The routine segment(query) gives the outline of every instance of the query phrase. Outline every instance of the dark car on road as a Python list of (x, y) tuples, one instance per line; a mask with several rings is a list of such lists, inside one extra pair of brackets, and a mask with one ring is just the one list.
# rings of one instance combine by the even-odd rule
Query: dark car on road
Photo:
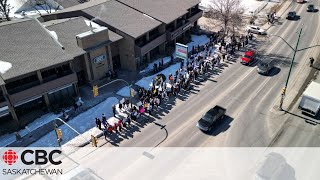
[(296, 12), (294, 11), (290, 11), (287, 16), (288, 21), (289, 20), (292, 20), (296, 18)]
[(215, 106), (215, 107), (211, 109), (203, 115), (201, 119), (198, 122), (196, 126), (201, 130), (204, 131), (210, 131), (217, 121), (221, 120), (223, 119), (225, 115), (226, 109), (219, 106)]
[(273, 63), (271, 62), (259, 62), (257, 69), (257, 70), (259, 74), (268, 75), (273, 67)]
[(316, 10), (314, 6), (314, 4), (309, 4), (307, 8), (307, 12), (315, 12)]

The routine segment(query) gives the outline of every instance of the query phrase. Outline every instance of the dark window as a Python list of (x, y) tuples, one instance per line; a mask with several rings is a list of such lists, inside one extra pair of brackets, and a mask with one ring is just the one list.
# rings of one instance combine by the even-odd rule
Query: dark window
[(36, 86), (40, 84), (40, 82), (36, 74), (29, 76), (12, 82), (8, 83), (5, 85), (9, 94), (13, 94), (30, 88)]
[(58, 78), (64, 76), (68, 75), (72, 73), (72, 71), (69, 65), (70, 64), (67, 64), (57, 67), (41, 72), (42, 76), (44, 82), (47, 82)]

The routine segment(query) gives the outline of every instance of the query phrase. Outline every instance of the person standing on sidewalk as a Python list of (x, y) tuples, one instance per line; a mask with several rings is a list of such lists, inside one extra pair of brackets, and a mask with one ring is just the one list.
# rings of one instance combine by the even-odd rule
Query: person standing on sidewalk
[(123, 131), (122, 130), (122, 122), (120, 118), (118, 122), (119, 132)]
[(115, 105), (112, 106), (113, 115), (115, 118), (116, 113), (116, 109)]
[(118, 133), (117, 125), (117, 121), (116, 123), (115, 121), (113, 129), (115, 130), (115, 133)]
[(96, 123), (97, 127), (101, 130), (101, 122), (99, 118), (96, 118)]
[(313, 57), (308, 58), (310, 59), (310, 67), (313, 67), (314, 59)]
[(105, 128), (103, 131), (103, 132), (105, 139), (106, 140), (107, 140), (108, 130)]

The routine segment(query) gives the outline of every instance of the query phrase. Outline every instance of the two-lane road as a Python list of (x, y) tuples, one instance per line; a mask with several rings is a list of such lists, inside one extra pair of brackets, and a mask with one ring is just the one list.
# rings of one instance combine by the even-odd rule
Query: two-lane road
[[(290, 63), (293, 53), (287, 45), (279, 38), (270, 36), (266, 37), (260, 37), (256, 43), (261, 45), (258, 51), (265, 60), (275, 60), (277, 63), (277, 68), (273, 69), (270, 76), (264, 76), (257, 74), (256, 67), (242, 66), (239, 61), (226, 63), (227, 67), (216, 75), (212, 75), (210, 79), (196, 86), (194, 91), (186, 97), (181, 97), (177, 99), (171, 110), (161, 115), (161, 119), (155, 121), (160, 124), (165, 125), (166, 131), (153, 123), (147, 125), (139, 132), (135, 133), (133, 138), (126, 139), (121, 142), (119, 146), (142, 146), (153, 147), (159, 144), (159, 146), (180, 147), (211, 146), (268, 146), (288, 115), (279, 114), (273, 109), (276, 104), (275, 100), (279, 97), (281, 88), (283, 87), (288, 73)], [(319, 18), (319, 13), (308, 13), (306, 10), (308, 3), (304, 4), (293, 3), (287, 11), (295, 10), (300, 17), (298, 21), (287, 21), (285, 17), (281, 17), (280, 23), (272, 27), (268, 30), (268, 34), (275, 34), (280, 36), (287, 40), (292, 46), (296, 43), (299, 29), (303, 26), (303, 33), (299, 47), (301, 48), (315, 44), (316, 40), (320, 37)], [(203, 133), (195, 126), (198, 119), (209, 109), (217, 104), (226, 108), (228, 117), (218, 127), (207, 134)], [(307, 63), (306, 61), (312, 54), (313, 50), (297, 53), (292, 76), (293, 81), (298, 78), (297, 73), (305, 73), (300, 70)], [(113, 146), (108, 143), (104, 146)], [(292, 83), (290, 80), (289, 87)]]

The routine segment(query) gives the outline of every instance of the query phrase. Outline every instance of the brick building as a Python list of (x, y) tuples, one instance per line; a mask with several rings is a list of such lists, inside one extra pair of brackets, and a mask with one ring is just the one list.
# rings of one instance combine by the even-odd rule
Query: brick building
[[(95, 0), (66, 8), (66, 9), (34, 19), (28, 19), (4, 23), (0, 24), (1, 43), (0, 52), (0, 65), (6, 63), (7, 69), (0, 71), (0, 124), (10, 124), (14, 127), (22, 126), (32, 121), (38, 111), (44, 112), (54, 104), (64, 103), (65, 100), (78, 95), (78, 87), (104, 78), (109, 70), (118, 69), (124, 69), (136, 72), (144, 64), (149, 62), (159, 54), (164, 54), (169, 46), (173, 47), (187, 33), (191, 33), (190, 29), (197, 25), (197, 21), (202, 15), (202, 11), (198, 9), (199, 0), (163, 0), (159, 1), (147, 0)], [(20, 121), (21, 117), (28, 120)]]

